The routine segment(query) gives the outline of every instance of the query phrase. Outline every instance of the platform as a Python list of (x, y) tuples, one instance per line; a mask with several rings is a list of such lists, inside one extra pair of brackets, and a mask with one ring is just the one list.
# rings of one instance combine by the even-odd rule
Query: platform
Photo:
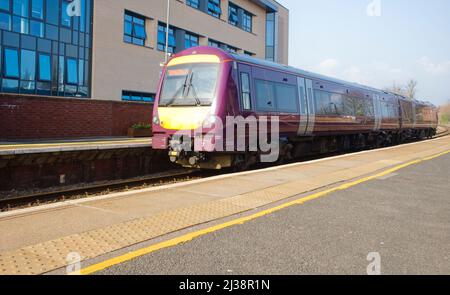
[(0, 142), (0, 156), (9, 155), (33, 154), (42, 153), (69, 152), (76, 151), (106, 150), (132, 148), (151, 147), (151, 138), (138, 138), (116, 137), (104, 137), (100, 138), (79, 139), (65, 140), (41, 141), (15, 142)]
[[(396, 171), (415, 164), (441, 156), (450, 152), (450, 136), (438, 139), (394, 147), (351, 154), (302, 163), (293, 164), (261, 170), (221, 176), (178, 184), (49, 205), (0, 214), (0, 235), (2, 239), (0, 246), (0, 274), (42, 274), (62, 269), (68, 264), (67, 255), (73, 252), (79, 253), (83, 261), (83, 273), (91, 273), (105, 268), (108, 264), (93, 264), (112, 253), (143, 242), (161, 239), (166, 235), (214, 221), (223, 220), (237, 214), (255, 214), (262, 208), (269, 209), (276, 204), (280, 209), (290, 203), (301, 204), (370, 180), (388, 176)], [(166, 247), (178, 242), (173, 240), (165, 243)], [(163, 246), (159, 244), (153, 251)], [(294, 199), (304, 195), (301, 199)]]

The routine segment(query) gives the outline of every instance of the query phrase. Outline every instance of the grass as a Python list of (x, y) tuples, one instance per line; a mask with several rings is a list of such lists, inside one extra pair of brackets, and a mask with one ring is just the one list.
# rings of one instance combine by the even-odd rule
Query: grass
[(449, 125), (450, 121), (450, 103), (440, 107), (439, 114), (439, 123), (442, 125)]

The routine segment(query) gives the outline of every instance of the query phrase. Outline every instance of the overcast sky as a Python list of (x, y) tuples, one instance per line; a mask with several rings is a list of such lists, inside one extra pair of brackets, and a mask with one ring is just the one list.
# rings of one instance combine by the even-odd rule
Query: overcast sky
[[(412, 78), (418, 80), (418, 95), (420, 99), (428, 100), (438, 105), (450, 101), (450, 0), (277, 0), (290, 9), (290, 65), (327, 75), (380, 88), (390, 86), (395, 82), (399, 84), (405, 83)], [(377, 2), (382, 3), (379, 8)], [(367, 9), (369, 4), (372, 9)]]

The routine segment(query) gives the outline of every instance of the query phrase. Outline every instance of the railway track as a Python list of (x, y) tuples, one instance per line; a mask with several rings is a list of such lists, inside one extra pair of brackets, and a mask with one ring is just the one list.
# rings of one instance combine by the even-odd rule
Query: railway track
[[(229, 173), (232, 171), (209, 171), (190, 169), (175, 169), (167, 171), (153, 174), (142, 177), (125, 180), (109, 181), (107, 182), (69, 188), (64, 188), (18, 196), (0, 199), (0, 212), (26, 207), (34, 206), (68, 200), (78, 199), (93, 196), (117, 192), (121, 192), (140, 188), (160, 186), (171, 183), (175, 183), (217, 175), (221, 173)], [(438, 138), (450, 135), (450, 128), (447, 126), (439, 126), (436, 136), (433, 138)], [(303, 161), (313, 159), (336, 155), (341, 153), (331, 153), (329, 154), (315, 155), (306, 157)], [(262, 167), (257, 167), (253, 169), (258, 169)]]
[(439, 126), (438, 129), (437, 133), (435, 137), (436, 138), (444, 137), (445, 136), (450, 135), (450, 127), (448, 126)]
[(136, 178), (124, 180), (111, 181), (87, 185), (81, 185), (68, 188), (63, 188), (51, 190), (44, 190), (40, 192), (25, 195), (10, 197), (5, 197), (0, 200), (0, 212), (26, 207), (34, 206), (68, 200), (78, 199), (91, 196), (102, 195), (110, 193), (127, 191), (131, 189), (160, 186), (171, 183), (181, 182), (198, 178), (203, 177), (204, 172), (196, 170), (177, 169), (167, 171)]

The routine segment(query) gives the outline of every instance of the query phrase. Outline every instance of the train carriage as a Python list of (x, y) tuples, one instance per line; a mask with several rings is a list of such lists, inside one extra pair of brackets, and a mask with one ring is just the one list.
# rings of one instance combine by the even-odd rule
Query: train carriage
[[(202, 127), (203, 134), (221, 132), (215, 137), (225, 139), (225, 133), (205, 122), (215, 123), (219, 120), (226, 122), (227, 117), (253, 117), (259, 120), (264, 117), (279, 117), (280, 147), (279, 160), (290, 159), (307, 154), (400, 143), (408, 139), (430, 137), (435, 134), (437, 126), (437, 109), (431, 104), (412, 100), (381, 90), (320, 75), (258, 59), (229, 53), (217, 48), (205, 47), (196, 47), (184, 51), (172, 57), (164, 69), (156, 98), (153, 116), (153, 148), (168, 150), (171, 160), (184, 166), (216, 169), (239, 165), (245, 167), (258, 161), (261, 151), (247, 151), (209, 149), (191, 150), (181, 148), (187, 143), (192, 144), (192, 138), (179, 137), (180, 134), (191, 135)], [(212, 140), (206, 146), (218, 144)]]

